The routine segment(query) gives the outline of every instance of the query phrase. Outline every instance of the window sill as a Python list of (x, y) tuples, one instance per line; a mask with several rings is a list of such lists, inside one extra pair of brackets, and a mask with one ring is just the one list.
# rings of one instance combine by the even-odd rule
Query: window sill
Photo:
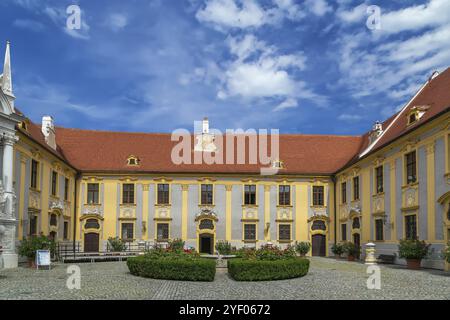
[(402, 187), (402, 189), (405, 189), (415, 187), (419, 185), (419, 182), (413, 182), (415, 183), (404, 184)]
[(279, 243), (289, 243), (293, 242), (293, 240), (278, 240)]
[(310, 207), (313, 209), (325, 209), (328, 207), (325, 205), (311, 205)]
[(245, 243), (257, 243), (258, 240), (247, 240), (243, 239), (242, 241)]
[(84, 206), (101, 206), (101, 203), (85, 203)]
[(35, 192), (39, 193), (42, 192), (38, 189), (30, 187), (29, 190)]
[(155, 207), (169, 207), (172, 205), (169, 203), (155, 203)]
[(254, 204), (242, 204), (242, 207), (245, 208), (258, 208), (258, 205)]
[(202, 207), (215, 207), (215, 204), (211, 203), (213, 204), (202, 204), (204, 203), (200, 204), (197, 206)]
[(277, 205), (277, 208), (291, 208), (294, 206), (290, 205)]
[(376, 193), (371, 196), (373, 197), (378, 197), (386, 195), (385, 194), (385, 192), (378, 192), (380, 193)]
[(123, 205), (124, 207), (129, 206), (133, 207), (136, 206), (136, 203), (122, 203), (120, 204), (121, 208)]

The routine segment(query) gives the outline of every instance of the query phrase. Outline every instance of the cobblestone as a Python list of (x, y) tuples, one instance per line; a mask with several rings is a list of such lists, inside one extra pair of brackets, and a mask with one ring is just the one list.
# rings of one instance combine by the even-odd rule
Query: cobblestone
[(381, 265), (381, 290), (369, 290), (366, 286), (366, 265), (325, 258), (311, 258), (310, 272), (304, 278), (264, 282), (237, 282), (229, 278), (225, 270), (219, 268), (214, 282), (194, 282), (159, 280), (136, 277), (129, 273), (125, 262), (112, 262), (79, 264), (81, 271), (81, 290), (69, 290), (66, 286), (67, 275), (66, 270), (69, 265), (57, 264), (50, 270), (33, 270), (26, 268), (0, 271), (0, 299), (158, 299), (171, 300), (192, 299), (196, 300), (211, 299), (367, 299), (450, 299), (450, 273), (433, 270), (410, 271), (400, 266), (389, 266)]

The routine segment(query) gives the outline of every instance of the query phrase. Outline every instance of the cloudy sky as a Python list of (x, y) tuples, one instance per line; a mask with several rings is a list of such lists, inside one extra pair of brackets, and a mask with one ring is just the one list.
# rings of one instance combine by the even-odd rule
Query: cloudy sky
[[(450, 0), (413, 1), (409, 0), (367, 1), (335, 0), (54, 0), (0, 0), (0, 27), (1, 57), (7, 38), (12, 42), (13, 83), (18, 107), (34, 121), (39, 122), (43, 114), (53, 115), (58, 125), (94, 129), (154, 132), (169, 132), (177, 128), (193, 129), (193, 121), (208, 116), (214, 128), (279, 128), (282, 133), (360, 134), (369, 129), (374, 121), (383, 120), (404, 105), (434, 70), (443, 70), (450, 66)], [(81, 29), (67, 30), (67, 7), (76, 3), (81, 10)], [(381, 16), (377, 19), (375, 5), (379, 5)]]

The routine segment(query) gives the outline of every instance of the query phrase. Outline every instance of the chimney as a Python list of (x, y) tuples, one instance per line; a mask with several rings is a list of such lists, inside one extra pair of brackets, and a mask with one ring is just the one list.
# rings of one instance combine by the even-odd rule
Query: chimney
[(209, 121), (207, 117), (206, 116), (203, 120), (202, 125), (202, 133), (205, 134), (209, 133)]
[(45, 138), (46, 143), (53, 149), (56, 150), (56, 138), (54, 126), (54, 121), (52, 117), (50, 116), (43, 116), (42, 121), (42, 125), (41, 130)]

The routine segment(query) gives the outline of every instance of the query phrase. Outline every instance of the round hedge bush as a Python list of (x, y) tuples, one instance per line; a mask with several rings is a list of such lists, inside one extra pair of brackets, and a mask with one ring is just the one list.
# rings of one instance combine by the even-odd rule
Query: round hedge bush
[(140, 256), (127, 259), (127, 265), (131, 274), (138, 276), (157, 279), (181, 280), (190, 281), (213, 281), (215, 276), (216, 269), (215, 260), (210, 259), (198, 258), (169, 257), (151, 258), (145, 256)]
[(228, 272), (233, 279), (239, 281), (263, 281), (296, 278), (304, 276), (308, 273), (310, 261), (303, 258), (288, 258), (290, 259), (268, 260), (246, 259), (230, 259), (228, 262)]

